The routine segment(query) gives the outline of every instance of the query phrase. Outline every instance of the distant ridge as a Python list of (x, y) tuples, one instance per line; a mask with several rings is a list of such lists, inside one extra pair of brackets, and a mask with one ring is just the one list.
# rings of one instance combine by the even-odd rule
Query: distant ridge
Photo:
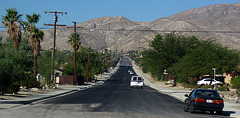
[[(167, 32), (160, 32), (163, 31), (226, 31), (231, 31), (240, 32), (240, 3), (234, 4), (221, 4), (211, 5), (199, 8), (192, 9), (181, 12), (165, 18), (159, 18), (154, 21), (150, 22), (135, 22), (128, 19), (122, 16), (118, 17), (112, 17), (104, 16), (106, 17), (97, 18), (84, 22), (77, 24), (77, 25), (85, 28), (82, 30), (78, 30), (81, 40), (83, 46), (90, 46), (95, 49), (100, 50), (105, 48), (109, 48), (113, 51), (118, 51), (122, 50), (126, 51), (131, 50), (140, 50), (148, 47), (149, 43), (153, 39), (156, 34), (162, 34)], [(217, 43), (219, 43), (231, 49), (240, 50), (240, 33), (226, 33), (204, 32), (182, 32), (182, 34), (189, 35), (193, 35), (203, 40), (212, 39), (216, 39)], [(72, 50), (70, 45), (67, 42), (68, 38), (73, 31), (68, 29), (65, 27), (59, 27), (57, 31), (57, 42), (56, 40), (57, 49), (62, 50)], [(44, 39), (41, 43), (41, 47), (44, 49), (48, 49), (52, 48), (53, 30), (52, 29), (48, 30), (44, 30), (45, 34)], [(0, 35), (5, 33), (0, 32)]]

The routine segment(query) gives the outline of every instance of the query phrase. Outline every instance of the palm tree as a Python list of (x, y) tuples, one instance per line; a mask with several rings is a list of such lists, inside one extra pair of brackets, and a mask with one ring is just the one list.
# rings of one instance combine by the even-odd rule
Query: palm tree
[(25, 27), (24, 28), (24, 29), (27, 33), (29, 36), (29, 41), (28, 39), (29, 44), (33, 51), (34, 59), (34, 77), (36, 77), (37, 73), (37, 59), (40, 54), (40, 48), (41, 48), (40, 44), (40, 40), (43, 40), (44, 32), (35, 27), (35, 24), (39, 21), (40, 15), (33, 13), (33, 15), (28, 15), (27, 13), (26, 17), (27, 16), (28, 23), (26, 22), (24, 22)]
[(19, 13), (15, 10), (17, 9), (11, 8), (10, 9), (6, 9), (7, 13), (5, 16), (1, 16), (4, 18), (2, 18), (2, 22), (3, 26), (4, 26), (8, 27), (7, 32), (9, 35), (9, 37), (10, 35), (13, 41), (14, 39), (14, 46), (16, 53), (18, 50), (18, 49), (21, 39), (21, 25), (20, 16), (21, 18), (22, 14), (17, 14)]
[(70, 43), (71, 44), (74, 51), (77, 51), (79, 48), (81, 44), (79, 35), (80, 34), (76, 33), (76, 48), (74, 44), (75, 33), (71, 34), (71, 36), (69, 38), (68, 43)]
[(74, 84), (76, 84), (76, 53), (79, 48), (81, 44), (79, 34), (78, 33), (74, 33), (70, 35), (72, 36), (69, 37), (68, 43), (70, 43), (71, 44), (74, 51)]
[(35, 24), (39, 21), (40, 15), (38, 14), (33, 13), (32, 16), (28, 14), (26, 16), (29, 23), (33, 26), (36, 26), (33, 24)]

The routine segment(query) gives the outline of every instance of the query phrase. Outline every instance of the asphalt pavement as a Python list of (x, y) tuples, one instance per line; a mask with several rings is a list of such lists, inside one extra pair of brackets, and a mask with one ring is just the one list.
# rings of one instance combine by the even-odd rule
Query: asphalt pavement
[[(34, 109), (49, 106), (45, 111), (52, 110), (48, 112), (56, 112), (63, 109), (73, 109), (73, 114), (78, 112), (80, 108), (83, 116), (89, 112), (92, 112), (89, 114), (95, 114), (95, 116), (107, 115), (115, 118), (115, 116), (120, 117), (157, 117), (161, 116), (166, 117), (184, 117), (182, 118), (191, 117), (226, 117), (224, 116), (220, 116), (204, 114), (192, 114), (188, 112), (183, 112), (183, 100), (185, 99), (184, 94), (188, 94), (191, 90), (183, 89), (170, 88), (164, 86), (159, 83), (151, 82), (150, 79), (151, 76), (143, 73), (139, 68), (134, 65), (129, 67), (127, 62), (120, 61), (119, 65), (108, 73), (105, 73), (102, 77), (98, 75), (98, 81), (95, 83), (89, 83), (85, 85), (77, 86), (59, 86), (60, 90), (56, 91), (38, 95), (21, 98), (10, 100), (0, 100), (0, 109), (6, 109), (15, 108), (19, 106), (29, 105), (37, 106), (35, 107), (30, 107), (26, 110), (30, 111)], [(143, 89), (131, 89), (127, 83), (129, 82), (130, 75), (126, 74), (128, 69), (133, 69), (137, 75), (143, 76), (145, 85)], [(236, 117), (240, 116), (239, 114), (239, 110), (231, 107), (238, 104), (229, 103), (225, 103), (224, 112), (229, 115), (226, 116)], [(44, 115), (45, 117), (49, 117), (48, 115)], [(54, 117), (58, 116), (56, 113)]]

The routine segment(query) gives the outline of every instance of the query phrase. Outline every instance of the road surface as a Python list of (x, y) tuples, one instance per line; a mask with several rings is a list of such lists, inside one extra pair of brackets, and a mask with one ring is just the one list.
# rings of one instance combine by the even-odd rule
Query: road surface
[(98, 118), (162, 118), (211, 118), (209, 117), (226, 118), (230, 116), (226, 115), (218, 115), (206, 113), (198, 112), (192, 114), (188, 112), (184, 112), (183, 107), (183, 103), (179, 100), (165, 94), (160, 93), (157, 91), (145, 85), (143, 89), (139, 88), (133, 88), (131, 89), (129, 85), (130, 81), (131, 75), (128, 74), (128, 69), (132, 69), (130, 62), (127, 58), (123, 58), (120, 63), (119, 70), (108, 80), (102, 85), (91, 88), (81, 91), (76, 91), (75, 93), (46, 101), (40, 103), (23, 105), (15, 108), (0, 110), (0, 117), (3, 118)]

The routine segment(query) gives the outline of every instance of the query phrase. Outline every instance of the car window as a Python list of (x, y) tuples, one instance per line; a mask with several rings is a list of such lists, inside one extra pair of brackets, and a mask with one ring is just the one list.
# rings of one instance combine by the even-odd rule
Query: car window
[(138, 81), (142, 81), (142, 77), (138, 77)]
[(192, 96), (194, 91), (192, 91), (189, 95), (191, 98)]
[(200, 96), (205, 97), (220, 97), (218, 93), (219, 92), (208, 90), (198, 90), (195, 92), (195, 96), (197, 96), (202, 97)]
[(133, 77), (133, 81), (137, 81), (137, 77)]

